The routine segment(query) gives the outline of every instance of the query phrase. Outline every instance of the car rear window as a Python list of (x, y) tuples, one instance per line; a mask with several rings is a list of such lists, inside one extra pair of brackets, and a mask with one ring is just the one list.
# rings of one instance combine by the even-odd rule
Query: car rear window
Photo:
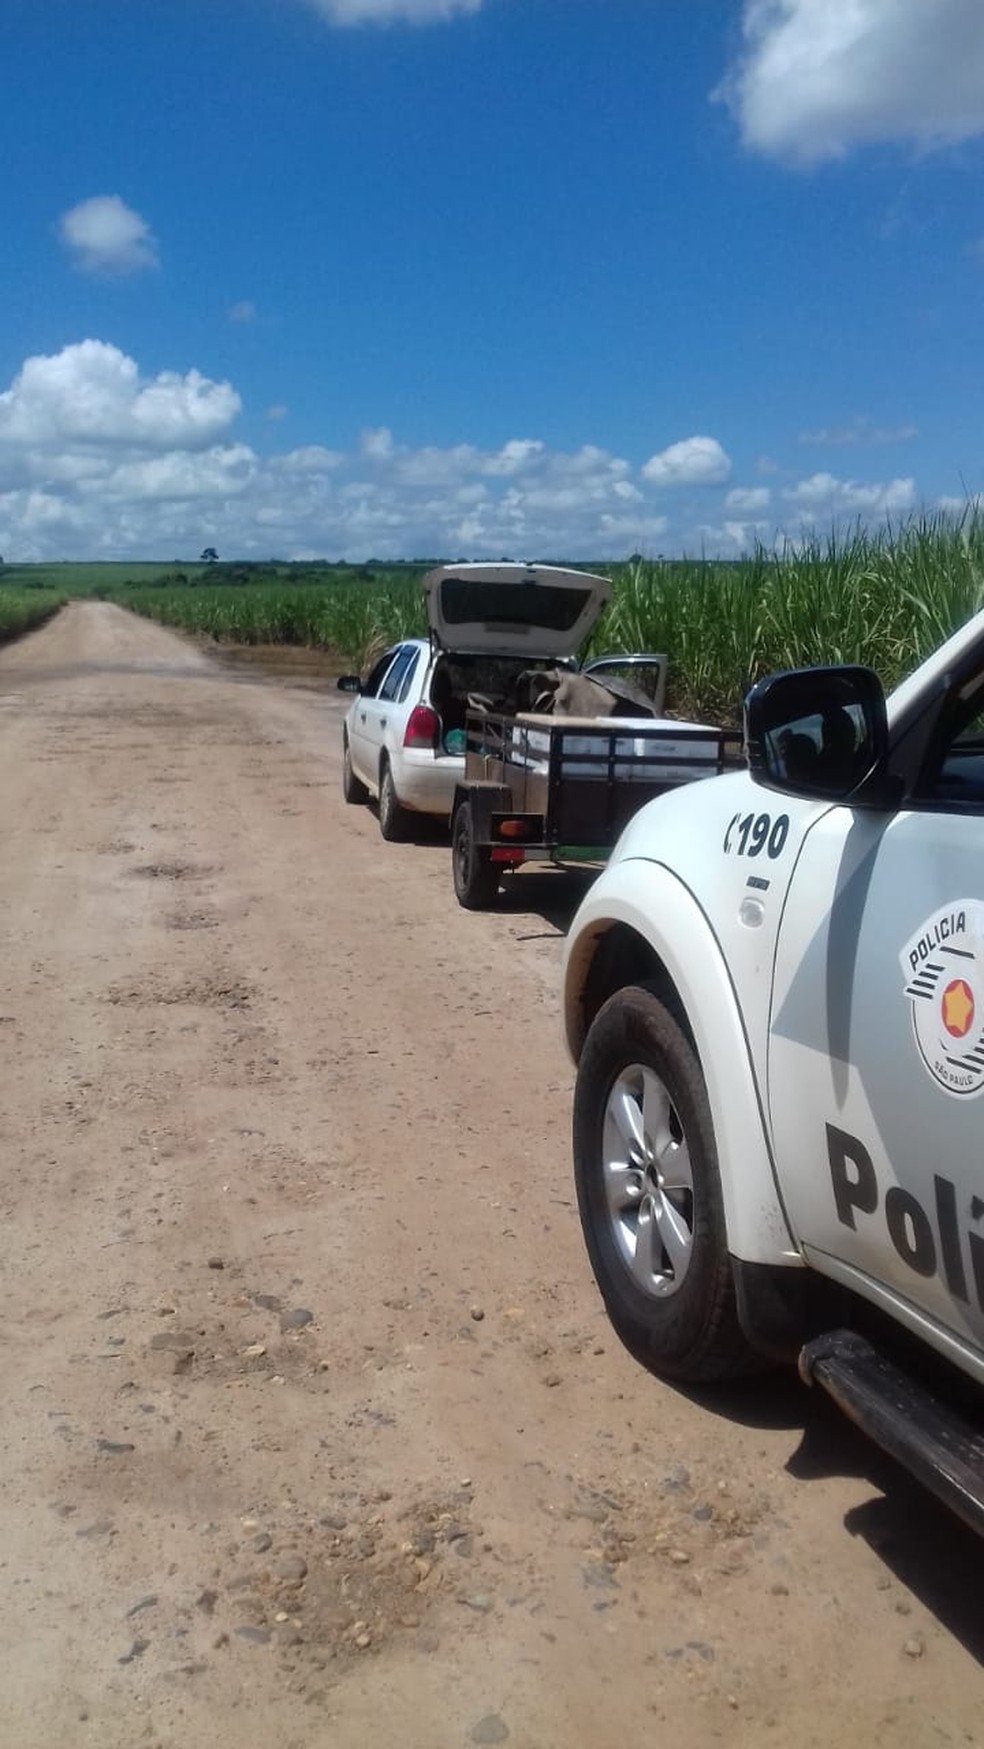
[(397, 702), (402, 703), (406, 701), (412, 686), (421, 652), (416, 651), (405, 672), (399, 691)]
[(395, 699), (399, 691), (401, 683), (416, 654), (414, 647), (405, 647), (399, 654), (387, 674), (379, 693), (380, 699), (391, 700)]

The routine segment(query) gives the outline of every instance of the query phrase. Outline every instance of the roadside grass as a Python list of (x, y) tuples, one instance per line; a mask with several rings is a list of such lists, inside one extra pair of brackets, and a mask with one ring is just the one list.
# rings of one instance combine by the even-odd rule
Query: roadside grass
[(47, 563), (27, 564), (5, 563), (0, 571), (0, 593), (8, 590), (55, 590), (63, 599), (114, 594), (131, 583), (153, 584), (163, 576), (174, 575), (176, 570), (189, 577), (206, 569), (203, 565), (177, 566), (173, 563), (96, 561), (92, 562), (63, 561)]
[(210, 586), (208, 578), (197, 587), (134, 588), (113, 596), (120, 604), (169, 626), (221, 641), (250, 645), (299, 645), (330, 651), (364, 669), (389, 643), (408, 636), (426, 633), (426, 619), (419, 581), (382, 577), (372, 582), (347, 580), (293, 587), (259, 582), (240, 587)]
[(4, 581), (0, 586), (0, 643), (8, 641), (42, 624), (53, 616), (67, 600), (68, 596), (46, 588), (8, 588)]
[(984, 604), (984, 517), (970, 513), (959, 522), (939, 516), (916, 519), (895, 530), (872, 533), (859, 529), (846, 539), (814, 540), (779, 553), (763, 547), (735, 564), (710, 561), (637, 561), (612, 571), (615, 586), (610, 606), (592, 641), (592, 651), (642, 649), (664, 650), (668, 657), (668, 705), (675, 713), (736, 721), (747, 686), (765, 674), (786, 668), (847, 662), (873, 667), (888, 690)]
[[(625, 564), (585, 564), (612, 577), (613, 598), (591, 641), (591, 653), (658, 650), (668, 655), (668, 706), (675, 714), (736, 723), (747, 686), (766, 672), (812, 664), (859, 662), (874, 667), (888, 689), (984, 604), (984, 514), (970, 509), (961, 519), (927, 515), (891, 529), (807, 541), (778, 551), (762, 546), (738, 561), (635, 559)], [(363, 673), (386, 644), (427, 630), (420, 581), (433, 561), (359, 565), (272, 561), (259, 564), (70, 564), (4, 567), (0, 575), (0, 637), (47, 617), (65, 598), (98, 595), (189, 634), (244, 645), (298, 645), (326, 651)]]

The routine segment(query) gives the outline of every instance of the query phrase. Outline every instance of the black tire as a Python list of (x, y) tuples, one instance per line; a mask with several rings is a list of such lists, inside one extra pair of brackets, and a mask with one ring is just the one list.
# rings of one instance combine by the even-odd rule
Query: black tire
[(378, 807), (381, 836), (388, 842), (400, 841), (405, 835), (408, 828), (408, 813), (399, 801), (389, 763), (385, 761), (381, 769)]
[(356, 776), (352, 767), (349, 746), (347, 740), (343, 744), (343, 763), (342, 780), (343, 796), (346, 803), (353, 804), (365, 804), (369, 798), (369, 793), (366, 787)]
[(499, 891), (499, 872), (492, 862), (488, 849), (476, 843), (472, 810), (469, 802), (465, 801), (458, 806), (452, 825), (452, 871), (455, 894), (462, 908), (477, 910), (490, 908), (495, 902)]
[[(588, 1034), (578, 1070), (574, 1106), (574, 1166), (580, 1219), (593, 1270), (613, 1325), (632, 1352), (662, 1376), (692, 1383), (726, 1380), (756, 1369), (760, 1364), (739, 1327), (711, 1113), (702, 1071), (694, 1048), (677, 1021), (650, 988), (632, 986), (619, 991), (602, 1007)], [(690, 1186), (665, 1188), (655, 1177), (657, 1153), (667, 1179), (690, 1180)], [(677, 1262), (660, 1240), (665, 1231), (681, 1249)], [(646, 1147), (637, 1154), (633, 1119), (638, 1115)], [(641, 1122), (644, 1071), (649, 1102), (647, 1124)], [(620, 1166), (622, 1137), (626, 1138), (625, 1167)], [(644, 1249), (647, 1230), (653, 1241), (651, 1252)]]

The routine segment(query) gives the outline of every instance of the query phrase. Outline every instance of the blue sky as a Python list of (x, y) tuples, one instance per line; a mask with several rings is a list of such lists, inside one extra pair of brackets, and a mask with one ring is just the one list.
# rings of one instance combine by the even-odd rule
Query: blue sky
[(959, 506), (984, 491), (981, 319), (984, 298), (984, 6), (981, 0), (152, 0), (4, 0), (0, 34), (4, 241), (0, 333), (0, 554), (14, 559), (192, 557), (208, 544), (227, 557), (622, 557), (631, 552), (737, 554), (762, 541)]

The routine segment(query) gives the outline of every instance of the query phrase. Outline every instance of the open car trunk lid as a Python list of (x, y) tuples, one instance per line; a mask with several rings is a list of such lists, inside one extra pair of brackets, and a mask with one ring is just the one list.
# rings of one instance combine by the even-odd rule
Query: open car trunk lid
[(572, 658), (587, 640), (612, 592), (609, 579), (581, 571), (545, 565), (503, 563), (444, 566), (431, 571), (423, 580), (432, 637), (443, 651), (528, 656), (534, 660)]

